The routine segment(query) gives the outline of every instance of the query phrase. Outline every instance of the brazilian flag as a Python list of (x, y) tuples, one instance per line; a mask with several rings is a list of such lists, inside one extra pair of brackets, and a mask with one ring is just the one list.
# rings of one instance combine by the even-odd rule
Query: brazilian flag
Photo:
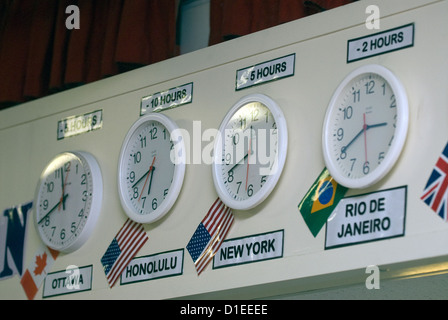
[(339, 202), (344, 196), (348, 188), (338, 184), (337, 183), (330, 174), (328, 170), (325, 167), (324, 169), (313, 184), (298, 206), (300, 212), (313, 236), (316, 237), (319, 232), (324, 225)]

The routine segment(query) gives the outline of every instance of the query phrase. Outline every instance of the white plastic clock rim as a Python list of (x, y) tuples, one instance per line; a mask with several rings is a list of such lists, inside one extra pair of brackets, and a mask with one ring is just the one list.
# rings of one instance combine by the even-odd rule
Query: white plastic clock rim
[[(288, 139), (286, 120), (282, 111), (276, 102), (267, 96), (262, 94), (250, 94), (238, 100), (235, 104), (228, 112), (221, 123), (215, 143), (214, 148), (214, 159), (212, 167), (212, 173), (214, 185), (220, 199), (229, 207), (236, 210), (248, 210), (254, 208), (265, 200), (273, 190), (277, 183), (282, 173), (286, 158)], [(278, 169), (266, 182), (258, 193), (249, 199), (239, 201), (234, 199), (225, 192), (221, 177), (219, 173), (218, 167), (222, 161), (222, 148), (218, 147), (222, 145), (222, 139), (227, 124), (236, 112), (242, 107), (251, 102), (259, 102), (265, 105), (271, 112), (277, 125), (278, 139)]]
[(38, 226), (37, 206), (35, 206), (35, 226), (39, 234), (42, 241), (50, 248), (64, 253), (70, 253), (75, 251), (85, 244), (93, 232), (99, 217), (101, 209), (103, 194), (103, 184), (100, 166), (94, 156), (87, 152), (79, 151), (66, 151), (68, 152), (63, 152), (55, 156), (48, 164), (42, 172), (35, 193), (35, 200), (38, 197), (42, 183), (45, 179), (51, 164), (58, 158), (66, 154), (73, 155), (79, 158), (85, 167), (91, 172), (92, 180), (92, 199), (88, 217), (83, 229), (75, 240), (66, 246), (56, 246), (41, 235), (40, 229)]
[(180, 157), (175, 166), (173, 177), (169, 192), (160, 206), (149, 215), (141, 215), (135, 212), (133, 208), (128, 204), (126, 194), (126, 187), (123, 180), (126, 179), (123, 167), (126, 149), (135, 130), (149, 121), (157, 121), (167, 128), (170, 133), (170, 137), (173, 137), (173, 133), (181, 135), (179, 128), (175, 122), (168, 116), (158, 113), (150, 113), (139, 118), (130, 128), (124, 140), (120, 153), (118, 168), (118, 185), (120, 201), (123, 209), (128, 217), (134, 221), (140, 223), (153, 223), (160, 219), (166, 214), (167, 214), (176, 201), (181, 190), (184, 178), (185, 172), (186, 154), (184, 141), (183, 137), (179, 142), (174, 144), (175, 154)]
[[(409, 121), (409, 110), (408, 101), (405, 89), (402, 84), (392, 71), (383, 66), (375, 64), (360, 66), (345, 77), (335, 91), (329, 104), (326, 114), (323, 127), (322, 142), (325, 165), (334, 179), (340, 184), (346, 187), (355, 189), (366, 188), (378, 182), (391, 170), (401, 153), (406, 139)], [(397, 108), (397, 122), (394, 140), (385, 158), (382, 162), (380, 167), (378, 167), (366, 177), (357, 179), (351, 179), (346, 177), (340, 173), (331, 156), (330, 133), (329, 127), (331, 119), (331, 115), (341, 94), (351, 82), (357, 77), (367, 73), (374, 73), (384, 78), (390, 85), (395, 95)]]

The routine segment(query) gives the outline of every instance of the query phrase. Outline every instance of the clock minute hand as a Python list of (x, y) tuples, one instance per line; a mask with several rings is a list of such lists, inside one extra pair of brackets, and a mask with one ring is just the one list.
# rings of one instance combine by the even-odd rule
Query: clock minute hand
[[(132, 188), (133, 188), (145, 178), (146, 178), (148, 174), (151, 171), (149, 170), (145, 172), (142, 176), (142, 177), (137, 180), (132, 186)], [(153, 166), (152, 170), (155, 170), (156, 168), (157, 167)]]
[(233, 170), (234, 170), (235, 166), (236, 168), (237, 166), (242, 164), (241, 162), (245, 163), (244, 162), (244, 160), (249, 156), (249, 152), (239, 161), (230, 169), (227, 171), (229, 172)]
[(381, 123), (370, 125), (366, 125), (366, 128), (364, 129), (364, 126), (346, 146), (341, 148), (341, 152), (345, 152), (351, 144), (358, 139), (360, 135), (364, 133), (364, 130), (366, 131), (370, 129), (379, 127), (388, 125), (387, 124), (387, 122), (383, 122), (385, 123)]
[(364, 128), (362, 129), (361, 129), (349, 143), (345, 146), (341, 148), (341, 153), (345, 153), (345, 152), (352, 143), (357, 140), (360, 135), (364, 132)]
[[(45, 216), (41, 218), (38, 222), (38, 224), (41, 224), (47, 217), (48, 216), (57, 208), (58, 208), (61, 202), (61, 201), (57, 201), (59, 202), (45, 214)], [(65, 194), (63, 197), (62, 201), (63, 201), (64, 203), (65, 201), (68, 196), (68, 194)]]
[[(242, 164), (241, 162), (245, 163), (244, 162), (244, 161), (248, 156), (253, 154), (253, 152), (252, 147), (251, 149), (249, 145), (249, 149), (245, 156), (236, 163), (232, 168), (228, 170), (228, 172), (232, 171), (237, 166)], [(253, 128), (251, 124), (250, 129), (251, 131), (250, 142), (251, 144), (252, 136), (252, 132)], [(247, 130), (248, 130), (247, 128), (244, 132)]]
[(61, 207), (61, 203), (62, 205), (62, 209), (65, 210), (65, 202), (64, 198), (66, 185), (67, 185), (68, 175), (70, 171), (71, 163), (72, 162), (68, 162), (68, 166), (66, 166), (66, 171), (65, 180), (63, 180), (63, 168), (59, 169), (61, 170), (62, 188), (62, 195), (60, 201), (58, 210), (60, 211)]

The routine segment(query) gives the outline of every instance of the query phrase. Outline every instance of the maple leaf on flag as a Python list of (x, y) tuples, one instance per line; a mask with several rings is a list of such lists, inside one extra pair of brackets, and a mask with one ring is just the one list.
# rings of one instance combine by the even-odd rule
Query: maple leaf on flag
[(44, 271), (46, 266), (47, 266), (47, 254), (45, 253), (41, 254), (43, 255), (36, 256), (36, 267), (34, 271), (35, 276), (36, 275), (40, 275)]

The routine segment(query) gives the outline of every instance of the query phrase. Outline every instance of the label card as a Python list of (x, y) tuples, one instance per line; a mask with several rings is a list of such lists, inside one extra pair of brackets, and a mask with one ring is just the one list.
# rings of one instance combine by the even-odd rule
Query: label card
[(349, 40), (347, 47), (347, 63), (356, 61), (370, 57), (406, 48), (414, 46), (414, 24), (412, 23), (404, 26), (360, 38)]
[(242, 69), (238, 70), (236, 76), (236, 91), (240, 90), (257, 85), (287, 77), (294, 75), (295, 65), (295, 53), (287, 56), (279, 58)]
[(77, 266), (71, 265), (65, 270), (52, 273), (49, 273), (46, 277), (44, 281), (43, 297), (46, 298), (59, 295), (63, 295), (75, 293), (85, 291), (91, 290), (92, 286), (92, 273), (93, 267), (92, 265), (78, 268)]
[(220, 249), (213, 259), (213, 269), (260, 261), (283, 257), (284, 230), (280, 230), (264, 234), (248, 236), (241, 238), (231, 239), (224, 241)]
[(81, 134), (96, 130), (101, 129), (103, 124), (102, 115), (102, 110), (98, 110), (93, 112), (82, 115), (69, 117), (62, 120), (58, 122), (57, 139), (58, 140), (64, 139), (70, 137)]
[(182, 275), (183, 271), (184, 249), (180, 249), (174, 251), (166, 252), (132, 259), (121, 275), (121, 285), (126, 284), (157, 279), (167, 277)]
[(325, 249), (330, 249), (338, 247), (372, 241), (404, 236), (405, 232), (405, 224), (407, 193), (407, 186), (375, 192), (363, 195), (348, 197), (341, 200), (328, 221), (326, 231)]
[(186, 104), (193, 102), (193, 83), (189, 83), (184, 85), (174, 88), (169, 89), (166, 91), (156, 93), (142, 98), (141, 105), (140, 116), (152, 112), (158, 112), (180, 106)]

